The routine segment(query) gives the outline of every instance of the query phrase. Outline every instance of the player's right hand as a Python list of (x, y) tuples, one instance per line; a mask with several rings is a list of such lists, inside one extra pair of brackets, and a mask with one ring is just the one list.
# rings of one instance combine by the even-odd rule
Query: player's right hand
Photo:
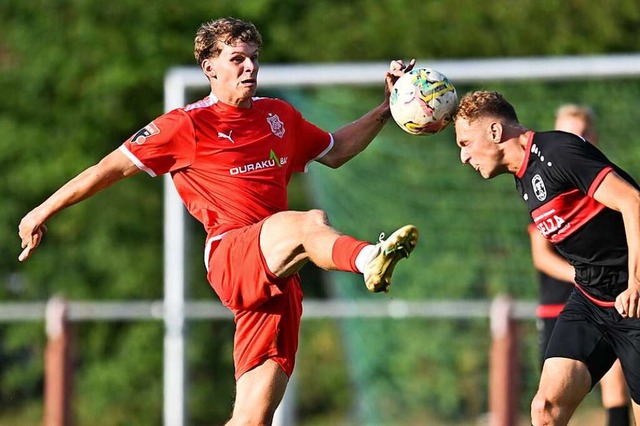
[(640, 318), (640, 289), (631, 286), (617, 296), (615, 303), (615, 307), (619, 314), (624, 318)]
[(21, 221), (18, 228), (19, 230), (19, 236), (21, 239), (21, 246), (23, 250), (18, 257), (18, 261), (22, 262), (26, 260), (40, 243), (42, 241), (43, 235), (47, 232), (47, 228), (44, 223), (40, 223), (32, 219), (28, 213)]

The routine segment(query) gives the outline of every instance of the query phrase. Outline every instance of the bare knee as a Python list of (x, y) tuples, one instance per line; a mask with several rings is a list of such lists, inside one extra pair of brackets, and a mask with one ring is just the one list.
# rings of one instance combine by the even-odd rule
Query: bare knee
[(274, 413), (282, 399), (288, 382), (288, 377), (278, 364), (271, 360), (267, 360), (259, 366), (241, 376), (237, 383), (236, 396), (232, 417), (226, 425), (231, 426), (268, 426), (272, 424)]
[(325, 227), (329, 225), (328, 217), (325, 211), (318, 209), (313, 209), (305, 212), (305, 221), (308, 225), (312, 227), (316, 226)]
[(323, 236), (329, 235), (333, 237), (337, 232), (331, 228), (327, 215), (324, 210), (317, 209), (313, 209), (304, 213), (304, 218), (301, 225), (302, 237), (302, 243), (306, 250), (311, 247)]
[(579, 403), (579, 399), (565, 398), (559, 395), (553, 394), (548, 394), (539, 389), (532, 401), (531, 406), (531, 415), (532, 425), (537, 426), (544, 426), (548, 425), (559, 426), (566, 426)]
[(554, 408), (554, 404), (547, 398), (542, 394), (538, 392), (533, 399), (531, 405), (531, 414), (532, 424), (535, 426), (539, 426), (551, 424), (550, 421), (553, 417)]

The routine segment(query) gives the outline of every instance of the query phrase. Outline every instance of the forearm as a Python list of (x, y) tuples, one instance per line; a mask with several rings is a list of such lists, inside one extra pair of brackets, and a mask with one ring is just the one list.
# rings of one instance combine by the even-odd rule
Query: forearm
[(621, 211), (623, 217), (628, 250), (629, 285), (635, 284), (640, 289), (640, 194), (636, 194), (636, 198), (625, 204)]
[(389, 98), (392, 91), (394, 83), (404, 74), (412, 70), (415, 64), (415, 59), (412, 59), (407, 66), (402, 60), (394, 60), (390, 62), (389, 70), (385, 74), (385, 84), (384, 101), (375, 108), (357, 120), (344, 126), (333, 133), (334, 145), (330, 152), (318, 161), (325, 165), (334, 168), (339, 167), (364, 150), (373, 140), (387, 122), (391, 116), (389, 104)]
[(117, 174), (100, 172), (98, 165), (94, 165), (81, 173), (61, 187), (46, 200), (29, 213), (38, 223), (43, 223), (58, 212), (64, 209), (88, 198), (103, 189), (109, 186), (118, 179)]
[(534, 259), (534, 264), (536, 269), (556, 279), (567, 282), (573, 283), (575, 279), (575, 271), (573, 266), (569, 264), (566, 260), (558, 255), (554, 255), (556, 256), (550, 257), (546, 260)]
[(384, 102), (363, 116), (333, 132), (334, 142), (334, 147), (326, 158), (321, 161), (324, 164), (334, 168), (342, 165), (361, 152), (371, 143), (391, 117), (388, 102)]
[(640, 288), (640, 192), (633, 186), (613, 172), (607, 175), (593, 195), (594, 199), (606, 206), (621, 213), (623, 219), (628, 250), (629, 287)]
[(575, 272), (574, 268), (567, 260), (560, 256), (553, 245), (549, 242), (536, 230), (530, 230), (531, 248), (534, 267), (538, 270), (554, 278), (559, 280), (573, 283), (575, 279)]
[(119, 150), (115, 150), (104, 158), (97, 164), (88, 168), (72, 179), (60, 188), (45, 201), (24, 217), (34, 225), (40, 225), (58, 212), (88, 198), (119, 180), (139, 172), (138, 168), (123, 154)]

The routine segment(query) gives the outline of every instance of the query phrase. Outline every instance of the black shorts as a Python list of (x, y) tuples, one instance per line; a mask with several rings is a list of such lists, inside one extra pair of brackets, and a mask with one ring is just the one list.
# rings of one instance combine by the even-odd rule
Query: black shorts
[(544, 363), (545, 355), (551, 336), (557, 320), (557, 317), (553, 317), (549, 318), (537, 318), (536, 324), (538, 335), (538, 342), (539, 354), (541, 365)]
[(578, 290), (574, 289), (564, 309), (560, 314), (558, 318), (545, 353), (545, 359), (559, 357), (578, 360), (585, 363), (591, 375), (593, 387), (611, 367), (617, 358), (620, 359), (626, 380), (630, 391), (630, 395), (634, 402), (640, 403), (640, 319), (636, 318), (623, 319), (614, 308), (600, 307), (591, 302)]

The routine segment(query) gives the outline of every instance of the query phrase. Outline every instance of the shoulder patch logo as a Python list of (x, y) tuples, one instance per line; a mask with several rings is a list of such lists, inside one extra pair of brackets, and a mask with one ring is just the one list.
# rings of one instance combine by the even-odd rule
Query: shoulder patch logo
[(547, 193), (546, 188), (542, 179), (540, 175), (536, 174), (532, 179), (532, 185), (534, 193), (536, 197), (539, 201), (543, 201), (546, 199)]
[(269, 113), (267, 120), (271, 128), (272, 133), (280, 138), (283, 138), (285, 131), (284, 123), (280, 119), (278, 115)]
[(135, 144), (133, 143), (140, 145), (144, 144), (147, 138), (160, 133), (160, 131), (156, 125), (152, 122), (148, 124), (148, 125), (141, 129), (130, 139), (130, 143)]

